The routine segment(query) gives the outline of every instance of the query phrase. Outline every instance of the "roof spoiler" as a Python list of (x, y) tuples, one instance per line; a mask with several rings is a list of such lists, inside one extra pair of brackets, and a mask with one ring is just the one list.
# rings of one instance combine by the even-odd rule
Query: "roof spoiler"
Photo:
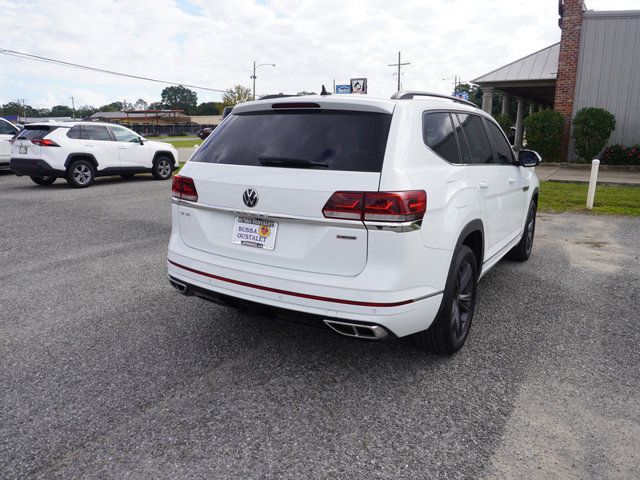
[(391, 99), (398, 100), (405, 100), (412, 99), (415, 97), (431, 97), (447, 99), (456, 102), (468, 105), (476, 108), (480, 108), (476, 104), (470, 101), (461, 98), (438, 93), (419, 91), (400, 91), (392, 95)]

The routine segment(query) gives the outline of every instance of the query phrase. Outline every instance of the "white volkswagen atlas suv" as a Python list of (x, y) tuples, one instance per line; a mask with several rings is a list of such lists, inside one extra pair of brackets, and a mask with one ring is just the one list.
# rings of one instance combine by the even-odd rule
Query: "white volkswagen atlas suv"
[(172, 230), (168, 250), (169, 282), (180, 292), (249, 311), (330, 328), (340, 334), (367, 340), (413, 335), (419, 346), (448, 355), (460, 349), (468, 336), (476, 303), (477, 281), (504, 256), (523, 261), (529, 258), (533, 244), (539, 183), (533, 169), (541, 160), (537, 153), (524, 149), (516, 154), (493, 117), (462, 99), (420, 92), (400, 92), (388, 100), (352, 95), (281, 98), (238, 104), (174, 178), (172, 188)]
[(50, 185), (58, 178), (65, 178), (70, 185), (79, 188), (89, 187), (97, 176), (119, 175), (123, 177), (129, 177), (138, 173), (151, 172), (156, 179), (163, 180), (169, 179), (175, 169), (179, 167), (177, 150), (171, 144), (154, 141), (149, 141), (126, 127), (107, 123), (89, 122), (48, 122), (28, 124), (13, 140), (10, 166), (12, 171), (18, 175), (27, 175), (38, 185)]

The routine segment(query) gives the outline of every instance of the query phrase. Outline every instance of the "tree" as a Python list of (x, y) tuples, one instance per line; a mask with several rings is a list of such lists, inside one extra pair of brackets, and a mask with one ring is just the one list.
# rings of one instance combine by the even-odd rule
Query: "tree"
[(164, 108), (164, 104), (163, 106), (162, 102), (151, 102), (153, 103), (149, 104), (149, 109), (154, 110), (163, 110)]
[(575, 140), (575, 151), (578, 156), (585, 160), (589, 161), (599, 155), (613, 132), (616, 124), (615, 116), (603, 108), (590, 107), (581, 109), (576, 115), (573, 120), (573, 137)]
[(147, 102), (143, 99), (139, 98), (134, 104), (134, 109), (137, 110), (146, 110), (149, 108)]
[(1, 111), (2, 115), (22, 115), (24, 110), (22, 104), (18, 102), (9, 102), (1, 106)]
[(162, 104), (169, 109), (178, 109), (183, 110), (188, 114), (192, 114), (196, 112), (197, 108), (197, 93), (183, 86), (171, 86), (164, 89), (161, 94)]
[(127, 102), (116, 101), (106, 105), (101, 106), (98, 110), (105, 112), (111, 112), (127, 110), (133, 108), (133, 105)]
[(507, 115), (498, 114), (494, 114), (493, 117), (508, 137), (510, 134), (510, 128), (511, 128), (513, 124), (509, 116)]
[(97, 111), (96, 107), (84, 105), (86, 106), (81, 106), (76, 109), (76, 117), (81, 118), (85, 118), (90, 116), (97, 112)]
[(71, 117), (73, 113), (73, 111), (70, 107), (63, 105), (57, 105), (51, 108), (50, 116), (54, 117)]
[(222, 113), (223, 105), (221, 102), (205, 102), (198, 105), (197, 110), (197, 115), (219, 115)]
[(469, 101), (474, 102), (477, 106), (481, 107), (482, 103), (482, 94), (479, 87), (475, 85), (467, 83), (461, 83), (455, 86), (454, 94), (467, 93), (469, 96)]
[(230, 106), (234, 106), (239, 103), (247, 102), (252, 100), (252, 94), (250, 89), (241, 85), (237, 84), (232, 88), (226, 90), (222, 97), (222, 102), (224, 107)]

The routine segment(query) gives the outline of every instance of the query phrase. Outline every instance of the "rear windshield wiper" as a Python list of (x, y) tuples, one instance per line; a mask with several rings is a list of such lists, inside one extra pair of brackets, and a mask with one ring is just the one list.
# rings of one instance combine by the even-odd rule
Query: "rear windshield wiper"
[(292, 158), (272, 157), (263, 156), (258, 158), (261, 165), (265, 166), (299, 168), (329, 168), (329, 164), (322, 162), (318, 162), (309, 160)]

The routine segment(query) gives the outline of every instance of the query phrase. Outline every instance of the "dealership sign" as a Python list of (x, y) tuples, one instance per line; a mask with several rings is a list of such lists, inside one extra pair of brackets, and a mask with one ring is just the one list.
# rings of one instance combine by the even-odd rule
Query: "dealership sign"
[(365, 78), (354, 78), (350, 80), (351, 88), (351, 93), (354, 94), (366, 94), (367, 92), (367, 79)]
[(351, 92), (351, 86), (349, 85), (336, 85), (335, 88), (335, 93), (338, 94), (350, 94)]

